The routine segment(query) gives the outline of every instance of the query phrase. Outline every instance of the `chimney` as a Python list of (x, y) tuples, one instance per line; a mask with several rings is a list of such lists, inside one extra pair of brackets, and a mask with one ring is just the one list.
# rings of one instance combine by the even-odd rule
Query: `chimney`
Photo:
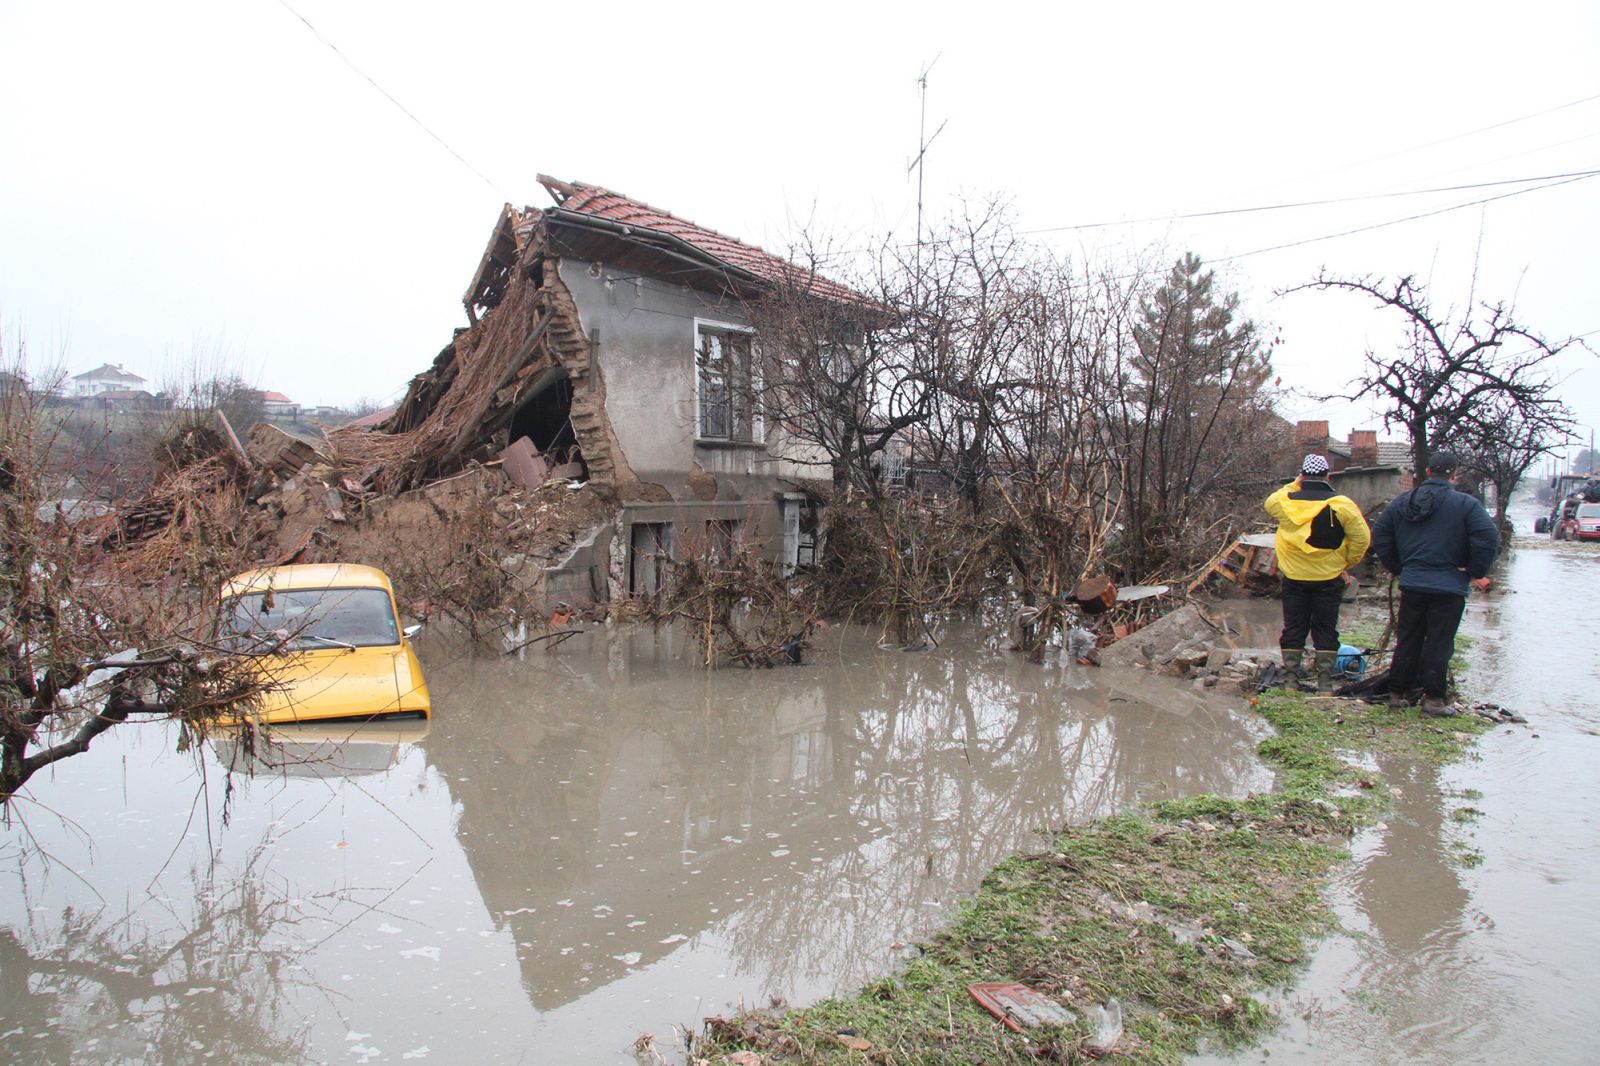
[(1350, 466), (1355, 467), (1376, 467), (1378, 463), (1377, 430), (1352, 430), (1350, 437)]
[(1302, 420), (1297, 423), (1295, 437), (1297, 450), (1302, 454), (1316, 453), (1327, 457), (1329, 441), (1329, 424), (1327, 420), (1313, 421)]

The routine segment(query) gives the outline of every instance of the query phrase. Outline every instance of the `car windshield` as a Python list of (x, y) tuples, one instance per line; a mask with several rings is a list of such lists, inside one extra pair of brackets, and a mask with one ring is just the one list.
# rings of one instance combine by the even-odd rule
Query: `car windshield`
[(1595, 518), (1600, 517), (1600, 503), (1587, 503), (1580, 506), (1577, 511), (1578, 518)]
[(289, 648), (300, 649), (394, 645), (399, 642), (398, 629), (389, 595), (381, 588), (281, 589), (235, 596), (223, 604), (223, 625), (232, 634), (264, 637), (286, 641)]

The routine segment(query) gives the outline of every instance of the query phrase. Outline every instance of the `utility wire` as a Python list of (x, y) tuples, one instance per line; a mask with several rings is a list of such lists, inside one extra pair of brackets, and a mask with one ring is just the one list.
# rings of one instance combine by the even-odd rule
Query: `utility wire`
[(1115, 226), (1205, 218), (1331, 205), (1393, 198), (1542, 182), (1584, 178), (1600, 174), (1600, 169), (1589, 170), (1477, 183), (1314, 200), (1251, 206), (1247, 207), (1147, 217), (1137, 219), (1066, 225), (1019, 231), (1025, 235), (1033, 235), (1111, 227)]
[(1340, 166), (1280, 180), (1253, 191), (1343, 172), (1392, 159), (1423, 150), (1510, 126), (1599, 100), (1600, 93), (1468, 131), (1451, 135), (1429, 142), (1413, 145), (1382, 155), (1354, 161)]
[(1226, 262), (1275, 251), (1283, 250), (1394, 226), (1407, 222), (1423, 219), (1526, 194), (1586, 180), (1600, 174), (1600, 171), (1590, 171), (1527, 189), (1522, 189), (1426, 212), (1419, 213), (1392, 220), (1292, 242), (1260, 248), (1232, 255), (1209, 258), (1208, 262)]
[(1452, 135), (1429, 142), (1415, 145), (1381, 156), (1371, 158), (1355, 165), (1384, 161), (1414, 152), (1423, 150), (1512, 125), (1595, 101), (1600, 99), (1600, 93), (1587, 97), (1469, 131)]
[[(1166, 221), (1330, 205), (1387, 198), (1541, 182), (1545, 184), (1357, 228), (1207, 260), (1212, 262), (1232, 260), (1388, 227), (1592, 178), (1600, 175), (1600, 169), (1588, 170), (1491, 182), (1293, 203), (1260, 206), (1201, 213), (1153, 217), (1133, 220), (1057, 226), (1019, 231), (1019, 235), (1038, 235), (1158, 221)], [(921, 242), (928, 245), (950, 245), (955, 238), (933, 238)], [(872, 251), (866, 248), (840, 250), (836, 255), (845, 256)], [(913, 246), (909, 242), (895, 246), (904, 250)]]
[(331, 41), (320, 32), (308, 19), (285, 0), (279, 0), (280, 5), (302, 23), (318, 40), (332, 51), (347, 67), (365, 80), (379, 93), (505, 201), (509, 202), (512, 198), (503, 192), (498, 185), (486, 176), (374, 79), (352, 61)]

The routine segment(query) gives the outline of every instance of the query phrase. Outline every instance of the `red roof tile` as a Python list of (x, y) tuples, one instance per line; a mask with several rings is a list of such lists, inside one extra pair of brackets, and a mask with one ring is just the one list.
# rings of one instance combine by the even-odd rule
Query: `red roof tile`
[(670, 236), (718, 262), (773, 284), (792, 284), (802, 280), (811, 292), (821, 297), (849, 302), (862, 302), (861, 295), (829, 279), (760, 249), (605, 188), (576, 182), (547, 185), (563, 211), (587, 215)]
[(353, 428), (372, 429), (376, 428), (393, 416), (397, 409), (397, 405), (392, 405), (387, 407), (356, 418), (344, 423), (343, 428)]

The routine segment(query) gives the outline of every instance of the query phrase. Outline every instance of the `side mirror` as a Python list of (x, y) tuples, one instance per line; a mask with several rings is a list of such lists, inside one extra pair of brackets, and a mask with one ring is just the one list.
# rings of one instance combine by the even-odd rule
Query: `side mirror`
[(404, 627), (402, 631), (403, 636), (408, 639), (416, 635), (423, 627), (423, 623), (417, 623)]

